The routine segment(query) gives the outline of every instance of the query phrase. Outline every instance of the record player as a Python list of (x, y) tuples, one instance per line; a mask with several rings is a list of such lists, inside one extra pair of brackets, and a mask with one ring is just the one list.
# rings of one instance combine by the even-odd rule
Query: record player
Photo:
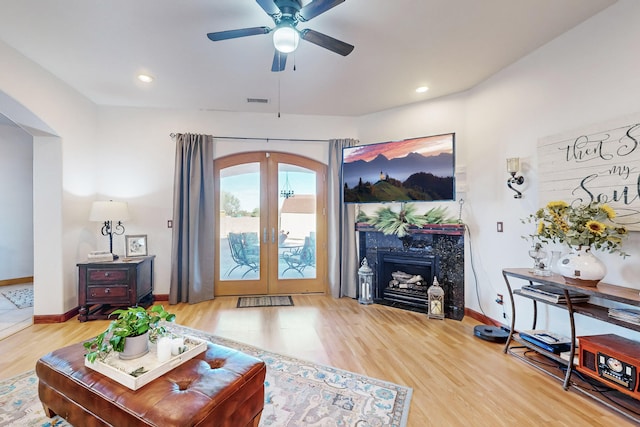
[(579, 337), (579, 364), (576, 368), (580, 372), (628, 395), (640, 400), (638, 374), (640, 370), (640, 343), (629, 339), (612, 334), (598, 335)]

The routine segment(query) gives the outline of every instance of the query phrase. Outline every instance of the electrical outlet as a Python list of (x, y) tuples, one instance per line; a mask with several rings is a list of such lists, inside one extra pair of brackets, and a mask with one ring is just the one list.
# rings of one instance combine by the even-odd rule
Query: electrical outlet
[(503, 232), (503, 222), (497, 222), (497, 232)]
[(503, 299), (503, 295), (501, 294), (497, 294), (496, 303), (500, 305), (503, 305), (504, 301)]
[(173, 220), (167, 220), (167, 228), (172, 228), (173, 226)]

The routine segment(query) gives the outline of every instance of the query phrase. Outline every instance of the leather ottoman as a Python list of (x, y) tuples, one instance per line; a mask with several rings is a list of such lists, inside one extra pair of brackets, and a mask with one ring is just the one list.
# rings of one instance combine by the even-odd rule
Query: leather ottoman
[(264, 362), (239, 351), (210, 343), (205, 351), (137, 390), (132, 390), (100, 373), (84, 366), (85, 350), (81, 342), (55, 351), (42, 357), (36, 364), (36, 372), (39, 379), (38, 392), (47, 416), (52, 417), (57, 414), (76, 427), (109, 426), (123, 427), (136, 426), (221, 426), (235, 427), (248, 426), (257, 427), (259, 422), (264, 403), (264, 384), (266, 369)]

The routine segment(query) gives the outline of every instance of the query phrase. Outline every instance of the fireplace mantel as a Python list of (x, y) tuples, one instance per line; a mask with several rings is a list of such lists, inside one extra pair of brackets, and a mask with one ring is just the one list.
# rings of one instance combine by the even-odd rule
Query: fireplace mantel
[[(422, 227), (409, 227), (409, 234), (431, 234), (454, 235), (464, 236), (465, 227), (464, 224), (428, 224)], [(367, 223), (356, 223), (356, 231), (363, 232), (380, 232), (368, 223)]]
[(464, 236), (465, 228), (463, 224), (431, 224), (420, 227), (411, 227), (406, 238), (401, 239), (394, 235), (386, 235), (366, 223), (356, 223), (355, 228), (359, 233), (359, 254), (360, 262), (366, 256), (371, 267), (375, 273), (373, 279), (373, 296), (374, 302), (412, 310), (426, 312), (426, 302), (423, 308), (414, 304), (408, 305), (384, 300), (383, 289), (387, 286), (384, 279), (378, 277), (382, 268), (377, 264), (381, 254), (390, 253), (397, 257), (405, 255), (408, 260), (418, 257), (435, 257), (437, 265), (436, 276), (445, 291), (445, 317), (457, 320), (461, 320), (464, 316)]

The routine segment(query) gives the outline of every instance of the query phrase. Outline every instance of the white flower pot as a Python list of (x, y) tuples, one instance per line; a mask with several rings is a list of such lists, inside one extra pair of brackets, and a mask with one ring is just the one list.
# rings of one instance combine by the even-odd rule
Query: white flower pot
[(568, 284), (595, 287), (599, 281), (603, 279), (607, 271), (604, 263), (591, 253), (591, 248), (587, 246), (572, 247), (570, 252), (560, 258), (556, 266), (557, 270), (565, 279)]

